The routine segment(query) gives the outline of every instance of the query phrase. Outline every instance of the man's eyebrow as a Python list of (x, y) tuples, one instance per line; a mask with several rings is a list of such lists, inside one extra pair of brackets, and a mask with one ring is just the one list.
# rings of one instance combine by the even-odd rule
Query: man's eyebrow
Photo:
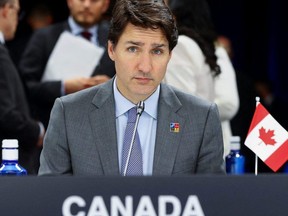
[(138, 46), (142, 46), (145, 44), (142, 42), (132, 41), (128, 41), (124, 44), (130, 44)]
[[(130, 44), (138, 46), (142, 46), (145, 44), (143, 42), (131, 41), (127, 41), (126, 44)], [(158, 48), (167, 47), (168, 45), (167, 44), (163, 44), (153, 43), (152, 46), (154, 48)]]
[(165, 44), (158, 44), (156, 43), (151, 45), (153, 46), (151, 47), (156, 48), (160, 48), (164, 47), (164, 48), (168, 46)]

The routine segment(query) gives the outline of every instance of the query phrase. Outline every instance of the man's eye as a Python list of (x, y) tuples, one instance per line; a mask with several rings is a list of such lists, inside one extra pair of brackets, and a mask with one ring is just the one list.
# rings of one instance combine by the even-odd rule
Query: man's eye
[(154, 54), (159, 55), (163, 53), (163, 51), (159, 49), (156, 49), (152, 51), (153, 53)]
[(135, 47), (130, 47), (129, 46), (128, 51), (133, 53), (137, 51), (137, 48)]

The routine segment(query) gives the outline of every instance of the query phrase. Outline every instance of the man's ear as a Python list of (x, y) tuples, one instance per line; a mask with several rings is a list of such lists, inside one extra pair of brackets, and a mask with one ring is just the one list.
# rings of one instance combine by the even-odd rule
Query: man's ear
[(72, 4), (71, 0), (66, 0), (67, 5), (69, 9), (73, 6), (70, 5)]
[(115, 59), (114, 55), (115, 55), (114, 49), (114, 45), (109, 39), (108, 41), (108, 54), (111, 60), (114, 61)]
[(102, 8), (102, 13), (106, 13), (109, 8), (110, 4), (110, 0), (104, 0), (104, 4)]

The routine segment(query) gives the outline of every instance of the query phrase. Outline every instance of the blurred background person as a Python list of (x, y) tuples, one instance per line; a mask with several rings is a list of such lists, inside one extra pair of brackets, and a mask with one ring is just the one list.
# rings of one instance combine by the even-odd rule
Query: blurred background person
[(42, 3), (36, 3), (36, 4), (32, 6), (32, 8), (27, 11), (28, 12), (24, 11), (20, 12), (21, 14), (19, 18), (19, 23), (15, 36), (13, 40), (7, 42), (7, 46), (10, 52), (11, 57), (13, 61), (17, 68), (18, 68), (19, 62), (25, 48), (30, 38), (34, 31), (52, 24), (54, 19), (53, 20), (53, 15), (51, 10), (46, 4)]
[(13, 39), (18, 22), (18, 13), (20, 9), (19, 0), (0, 0), (0, 138), (1, 144), (3, 139), (18, 139), (19, 143), (19, 162), (28, 172), (28, 174), (37, 174), (39, 165), (39, 155), (42, 144), (44, 133), (44, 126), (39, 122), (37, 122), (30, 117), (29, 109), (23, 85), (16, 68), (13, 63), (5, 46), (5, 41)]
[(239, 106), (239, 99), (237, 87), (235, 71), (231, 62), (225, 49), (217, 45), (217, 34), (214, 29), (213, 23), (210, 16), (210, 11), (208, 3), (204, 0), (171, 0), (167, 2), (176, 18), (179, 31), (179, 38), (178, 43), (173, 52), (171, 60), (168, 65), (167, 72), (164, 79), (164, 82), (172, 85), (190, 94), (193, 94), (214, 102), (218, 105), (221, 120), (224, 143), (224, 156), (230, 153), (230, 138), (232, 134), (230, 124), (230, 120), (234, 117), (238, 110)]
[(27, 22), (33, 31), (34, 31), (52, 24), (53, 22), (53, 15), (51, 10), (46, 4), (42, 3), (37, 3), (39, 4), (34, 5), (30, 11), (29, 12), (27, 18)]
[(106, 50), (104, 53), (99, 63), (96, 67), (91, 77), (81, 77), (81, 71), (79, 71), (79, 77), (64, 80), (46, 81), (41, 81), (49, 58), (59, 37), (64, 31), (69, 31), (74, 35), (82, 37), (82, 33), (84, 31), (90, 35), (90, 42), (97, 46), (105, 49), (107, 42), (107, 38), (109, 25), (108, 21), (103, 20), (102, 16), (107, 10), (109, 6), (109, 0), (100, 0), (96, 1), (92, 0), (67, 0), (67, 4), (70, 11), (70, 15), (66, 21), (41, 29), (35, 32), (31, 38), (24, 52), (19, 65), (20, 71), (28, 88), (29, 97), (31, 101), (31, 106), (33, 110), (33, 115), (44, 123), (45, 127), (47, 127), (52, 107), (55, 99), (58, 97), (84, 89), (104, 82), (114, 76), (115, 72), (114, 63), (110, 60)]

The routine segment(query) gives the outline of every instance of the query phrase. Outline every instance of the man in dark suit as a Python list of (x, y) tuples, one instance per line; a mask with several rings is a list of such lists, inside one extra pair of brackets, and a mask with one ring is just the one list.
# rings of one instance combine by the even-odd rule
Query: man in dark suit
[(33, 109), (33, 114), (43, 122), (47, 126), (50, 114), (54, 101), (57, 97), (71, 93), (99, 84), (108, 80), (115, 75), (114, 63), (110, 60), (106, 50), (103, 55), (90, 78), (81, 77), (81, 71), (79, 71), (79, 77), (65, 80), (42, 81), (46, 65), (57, 41), (59, 37), (64, 31), (68, 31), (77, 36), (81, 36), (81, 32), (84, 31), (88, 32), (91, 36), (90, 42), (98, 46), (104, 48), (107, 46), (107, 38), (109, 26), (107, 21), (102, 20), (102, 16), (106, 11), (109, 5), (109, 0), (100, 0), (96, 1), (92, 0), (87, 0), (83, 1), (79, 0), (67, 0), (67, 3), (70, 10), (70, 15), (67, 21), (53, 25), (35, 32), (25, 50), (19, 65), (20, 70), (25, 82), (28, 87), (29, 97), (31, 101)]
[[(38, 172), (39, 162), (39, 155), (37, 155), (37, 150), (39, 153), (44, 134), (44, 129), (41, 123), (34, 121), (36, 120), (31, 119), (28, 105), (24, 89), (23, 84), (15, 67), (13, 64), (8, 51), (4, 45), (5, 41), (13, 39), (16, 29), (18, 21), (18, 13), (20, 9), (19, 2), (18, 0), (0, 0), (0, 140), (7, 139), (18, 139), (20, 148), (19, 163), (26, 168), (29, 174), (35, 174)], [(35, 152), (36, 156), (32, 156)]]
[[(160, 84), (163, 78), (174, 47), (177, 43), (178, 35), (176, 25), (170, 10), (162, 0), (117, 0), (113, 12), (111, 25), (108, 38), (108, 54), (115, 63), (116, 77), (101, 85), (72, 94), (57, 99), (53, 108), (40, 159), (39, 175), (94, 175), (99, 176), (120, 175), (188, 175), (210, 173), (225, 173), (223, 164), (223, 141), (218, 110), (215, 104), (182, 92), (164, 84)], [(132, 131), (132, 127), (126, 126), (127, 122), (133, 126), (138, 116), (138, 128), (135, 133), (135, 143), (131, 142), (132, 138), (126, 138)], [(145, 104), (144, 112), (142, 102)]]

